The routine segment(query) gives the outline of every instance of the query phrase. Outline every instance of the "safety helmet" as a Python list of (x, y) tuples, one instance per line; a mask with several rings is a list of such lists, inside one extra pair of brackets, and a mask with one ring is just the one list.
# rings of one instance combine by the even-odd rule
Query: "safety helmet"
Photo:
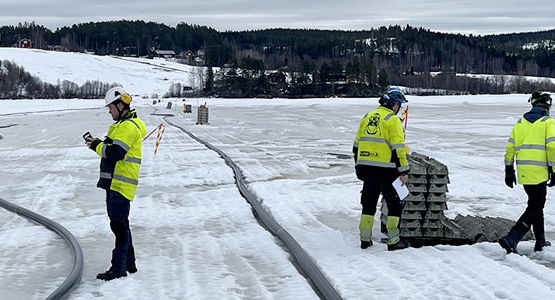
[(125, 104), (129, 105), (132, 101), (132, 97), (121, 87), (114, 87), (107, 91), (105, 97), (105, 102), (106, 106), (116, 101), (120, 100)]
[(386, 93), (381, 97), (379, 103), (387, 107), (393, 107), (395, 104), (395, 102), (399, 102), (401, 105), (409, 101), (405, 98), (405, 96), (398, 87), (390, 87)]
[(542, 92), (536, 91), (535, 93), (534, 91), (528, 101), (529, 102), (534, 106), (542, 106), (548, 108), (546, 109), (550, 109), (552, 104), (552, 99), (550, 94), (546, 92)]
[(386, 90), (386, 94), (391, 92), (396, 91), (401, 92), (401, 89), (399, 87), (395, 86), (389, 86), (387, 92)]

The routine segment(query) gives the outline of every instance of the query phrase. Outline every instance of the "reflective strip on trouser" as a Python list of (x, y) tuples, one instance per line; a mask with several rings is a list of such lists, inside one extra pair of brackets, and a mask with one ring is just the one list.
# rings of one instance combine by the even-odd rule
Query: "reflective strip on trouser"
[(371, 241), (372, 235), (372, 229), (373, 225), (374, 217), (373, 215), (368, 215), (362, 214), (361, 217), (359, 226), (360, 232), (360, 240), (368, 242)]
[(398, 226), (400, 217), (388, 216), (386, 226), (388, 233), (387, 232), (388, 239), (387, 243), (388, 245), (395, 244), (400, 240), (399, 234), (399, 230)]

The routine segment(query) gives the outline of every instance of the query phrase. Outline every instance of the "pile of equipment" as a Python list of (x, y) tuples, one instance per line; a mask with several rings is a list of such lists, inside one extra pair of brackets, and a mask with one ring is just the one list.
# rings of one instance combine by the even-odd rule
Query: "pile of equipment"
[[(400, 219), (399, 228), (401, 238), (410, 241), (412, 246), (443, 244), (470, 244), (484, 241), (495, 242), (502, 236), (506, 235), (515, 222), (508, 219), (457, 215), (454, 221), (446, 217), (444, 211), (448, 209), (447, 200), (448, 184), (450, 183), (448, 169), (446, 165), (434, 159), (414, 152), (406, 156), (410, 166), (407, 185), (409, 193), (403, 201), (403, 207)], [(381, 213), (381, 232), (387, 235), (387, 205), (382, 200)], [(524, 239), (532, 238), (530, 232)]]

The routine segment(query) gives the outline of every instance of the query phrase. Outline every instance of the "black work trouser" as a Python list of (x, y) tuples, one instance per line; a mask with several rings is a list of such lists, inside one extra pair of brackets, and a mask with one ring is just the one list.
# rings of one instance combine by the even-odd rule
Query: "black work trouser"
[(115, 247), (112, 252), (111, 268), (115, 271), (124, 271), (135, 266), (135, 256), (131, 233), (128, 219), (130, 208), (130, 201), (117, 192), (109, 190), (107, 190), (106, 202), (108, 215), (110, 219), (110, 227), (115, 236)]
[(375, 215), (380, 193), (382, 194), (388, 209), (388, 216), (400, 216), (402, 211), (402, 204), (395, 189), (392, 184), (399, 176), (397, 169), (391, 168), (385, 168), (359, 165), (356, 168), (357, 177), (364, 182), (361, 194), (362, 215)]
[(544, 234), (544, 217), (543, 210), (545, 205), (547, 192), (547, 185), (545, 181), (536, 185), (523, 185), (524, 189), (528, 196), (527, 208), (518, 220), (513, 228), (521, 235), (525, 235), (529, 231), (531, 226), (533, 227), (533, 231), (536, 238)]

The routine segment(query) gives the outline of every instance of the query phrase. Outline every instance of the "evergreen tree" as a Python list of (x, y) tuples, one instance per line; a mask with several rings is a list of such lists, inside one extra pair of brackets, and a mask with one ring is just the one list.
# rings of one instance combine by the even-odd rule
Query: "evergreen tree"
[(212, 67), (208, 67), (206, 83), (204, 90), (204, 91), (207, 95), (211, 95), (213, 91), (214, 85), (214, 76), (213, 69)]
[(388, 75), (385, 69), (381, 68), (378, 77), (378, 83), (379, 87), (383, 90), (386, 90), (389, 85), (389, 82)]

